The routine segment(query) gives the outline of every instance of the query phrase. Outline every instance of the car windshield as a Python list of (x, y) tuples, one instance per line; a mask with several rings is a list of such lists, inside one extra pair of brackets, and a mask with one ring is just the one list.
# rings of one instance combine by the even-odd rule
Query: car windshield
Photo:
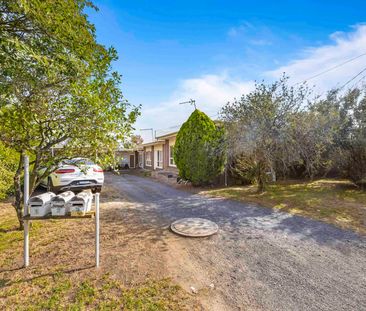
[(92, 160), (81, 158), (77, 158), (69, 160), (65, 160), (61, 163), (67, 165), (74, 165), (78, 166), (83, 165), (94, 165), (94, 162), (90, 161)]

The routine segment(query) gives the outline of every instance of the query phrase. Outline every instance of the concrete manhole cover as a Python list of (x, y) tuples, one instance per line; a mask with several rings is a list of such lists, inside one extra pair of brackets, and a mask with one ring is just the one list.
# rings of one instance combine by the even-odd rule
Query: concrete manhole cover
[(176, 221), (171, 224), (171, 228), (173, 232), (177, 233), (177, 234), (189, 237), (204, 237), (212, 235), (218, 232), (218, 225), (210, 220), (199, 218), (185, 218)]

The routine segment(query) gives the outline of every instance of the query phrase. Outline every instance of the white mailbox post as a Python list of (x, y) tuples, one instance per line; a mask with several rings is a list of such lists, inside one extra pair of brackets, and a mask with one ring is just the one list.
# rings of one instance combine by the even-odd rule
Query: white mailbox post
[[(23, 195), (24, 199), (24, 210), (23, 215), (28, 215), (29, 213), (28, 203), (29, 195), (29, 157), (25, 155), (24, 158), (24, 191)], [(24, 223), (24, 265), (25, 267), (29, 266), (29, 222), (28, 220), (24, 220), (23, 225)]]
[(95, 201), (95, 239), (95, 249), (96, 263), (96, 267), (99, 267), (99, 227), (99, 198), (100, 194), (96, 192), (95, 196), (96, 200)]
[[(89, 191), (84, 191), (76, 196), (70, 190), (58, 196), (49, 192), (33, 198), (29, 199), (29, 159), (26, 155), (24, 158), (24, 214), (23, 218), (24, 224), (24, 267), (29, 266), (29, 222), (32, 220), (66, 219), (72, 219), (93, 218), (95, 215), (95, 264), (98, 268), (100, 264), (99, 255), (100, 250), (99, 245), (99, 237), (100, 225), (99, 221), (100, 199), (100, 193), (96, 193), (94, 196), (95, 200), (95, 212), (90, 211), (93, 194)], [(68, 211), (72, 198), (76, 204), (81, 203), (83, 204), (81, 213), (71, 214)], [(45, 212), (50, 207), (47, 204), (51, 204), (51, 211), (53, 206), (56, 208), (62, 209), (66, 212), (58, 214), (57, 210), (55, 215)], [(31, 210), (33, 206), (37, 209), (37, 212)]]

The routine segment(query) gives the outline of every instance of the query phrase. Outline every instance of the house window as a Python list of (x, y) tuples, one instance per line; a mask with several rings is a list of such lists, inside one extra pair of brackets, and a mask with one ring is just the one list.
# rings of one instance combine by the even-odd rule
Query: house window
[(146, 154), (146, 166), (151, 166), (151, 151), (147, 151)]
[(157, 150), (156, 155), (157, 156), (156, 163), (158, 168), (162, 168), (163, 162), (162, 156), (162, 152), (161, 150)]
[(171, 166), (175, 166), (174, 157), (174, 145), (170, 145), (172, 146), (169, 146), (169, 165)]

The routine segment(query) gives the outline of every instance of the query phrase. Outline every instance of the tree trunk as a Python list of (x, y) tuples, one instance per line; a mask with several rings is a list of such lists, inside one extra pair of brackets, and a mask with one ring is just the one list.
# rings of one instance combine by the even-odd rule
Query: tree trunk
[(262, 178), (259, 178), (258, 185), (258, 192), (261, 193), (265, 192), (266, 187), (265, 183)]
[(23, 201), (22, 203), (23, 198), (23, 194), (21, 184), (21, 177), (23, 165), (24, 155), (22, 151), (19, 161), (17, 170), (14, 176), (15, 199), (13, 206), (14, 206), (17, 216), (19, 224), (19, 230), (23, 230), (24, 228), (24, 224), (22, 219), (23, 215)]
[(277, 180), (276, 173), (273, 167), (271, 165), (270, 171), (271, 169), (271, 172), (272, 182), (276, 182)]
[(38, 177), (37, 172), (39, 168), (39, 166), (40, 160), (42, 155), (41, 152), (37, 152), (35, 160), (31, 171), (30, 172), (29, 177), (30, 175), (29, 184), (29, 196), (31, 196), (35, 190), (38, 184)]
[(259, 162), (258, 165), (257, 171), (258, 191), (259, 193), (263, 193), (266, 189), (266, 178), (265, 165), (261, 162)]

